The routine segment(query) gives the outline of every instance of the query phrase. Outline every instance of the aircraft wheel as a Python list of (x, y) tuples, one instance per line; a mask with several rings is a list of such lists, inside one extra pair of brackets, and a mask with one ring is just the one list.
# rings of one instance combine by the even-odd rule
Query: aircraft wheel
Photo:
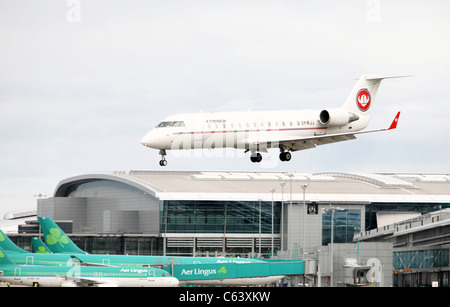
[(167, 166), (167, 160), (160, 160), (159, 164), (161, 165), (159, 166)]
[(290, 161), (291, 159), (291, 153), (289, 152), (281, 152), (279, 157), (281, 161)]
[(250, 156), (250, 160), (254, 163), (258, 163), (262, 161), (262, 155), (259, 153), (255, 153), (257, 154), (253, 154)]
[(291, 153), (289, 152), (285, 152), (285, 161), (290, 161), (291, 159)]

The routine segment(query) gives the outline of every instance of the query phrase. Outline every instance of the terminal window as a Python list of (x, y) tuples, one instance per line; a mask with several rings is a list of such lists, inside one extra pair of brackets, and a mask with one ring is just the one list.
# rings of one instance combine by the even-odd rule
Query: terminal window
[[(355, 232), (360, 232), (361, 226), (361, 210), (357, 209), (345, 209), (335, 211), (333, 215), (333, 243), (349, 243), (353, 241), (353, 237)], [(328, 210), (323, 212), (322, 219), (322, 245), (326, 245), (331, 242), (331, 211)]]
[(190, 201), (180, 200), (178, 201), (164, 201), (161, 207), (160, 218), (160, 229), (161, 233), (259, 233), (261, 223), (261, 233), (271, 233), (272, 229), (272, 220), (275, 235), (280, 233), (280, 215), (281, 210), (279, 202), (273, 202), (273, 220), (272, 217), (272, 202), (246, 201)]

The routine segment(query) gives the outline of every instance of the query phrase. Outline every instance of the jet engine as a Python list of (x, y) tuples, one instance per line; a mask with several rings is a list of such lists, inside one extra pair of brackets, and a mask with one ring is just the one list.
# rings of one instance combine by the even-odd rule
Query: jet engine
[(342, 126), (359, 119), (359, 116), (355, 114), (346, 111), (342, 109), (330, 109), (328, 110), (323, 110), (321, 111), (319, 116), (319, 120), (322, 125), (333, 126)]

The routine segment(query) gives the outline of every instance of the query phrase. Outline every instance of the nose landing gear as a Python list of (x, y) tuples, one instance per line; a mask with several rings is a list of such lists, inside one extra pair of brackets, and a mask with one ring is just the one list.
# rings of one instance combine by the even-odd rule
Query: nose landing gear
[(161, 160), (159, 162), (160, 166), (167, 166), (167, 160), (165, 159), (166, 153), (166, 151), (164, 150), (160, 150), (159, 154), (161, 155)]

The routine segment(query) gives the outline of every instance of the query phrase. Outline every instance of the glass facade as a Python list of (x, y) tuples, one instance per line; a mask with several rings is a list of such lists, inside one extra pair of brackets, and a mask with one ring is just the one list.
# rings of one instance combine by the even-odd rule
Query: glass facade
[(272, 230), (272, 220), (274, 234), (280, 234), (280, 216), (281, 209), (280, 202), (273, 202), (273, 221), (272, 218), (272, 202), (256, 201), (202, 201), (170, 200), (161, 202), (160, 215), (160, 233), (259, 233), (260, 221), (261, 218), (261, 233), (271, 234)]
[[(359, 232), (361, 228), (361, 210), (357, 209), (345, 209), (341, 210), (336, 210), (333, 215), (333, 243), (348, 243), (353, 241), (353, 237), (355, 232)], [(326, 245), (331, 242), (331, 210), (324, 210), (322, 217), (322, 245)]]
[[(158, 256), (163, 255), (162, 244), (163, 246), (163, 238), (144, 236), (143, 237), (122, 235), (106, 237), (104, 236), (84, 236), (70, 235), (70, 239), (80, 248), (90, 254), (111, 254), (126, 255), (124, 254), (133, 255), (147, 255)], [(33, 252), (30, 237), (28, 236), (24, 237), (19, 235), (9, 235), (9, 238), (17, 245), (27, 251)]]
[(426, 269), (431, 268), (440, 268), (449, 266), (449, 249), (431, 249), (429, 250), (403, 251), (395, 252), (393, 254), (393, 264), (394, 270)]
[(384, 212), (382, 213), (391, 212), (415, 212), (419, 213), (424, 214), (443, 209), (450, 208), (450, 203), (380, 203), (374, 202), (366, 206), (365, 225), (365, 230), (371, 230), (377, 228), (377, 220), (376, 216), (377, 212)]

